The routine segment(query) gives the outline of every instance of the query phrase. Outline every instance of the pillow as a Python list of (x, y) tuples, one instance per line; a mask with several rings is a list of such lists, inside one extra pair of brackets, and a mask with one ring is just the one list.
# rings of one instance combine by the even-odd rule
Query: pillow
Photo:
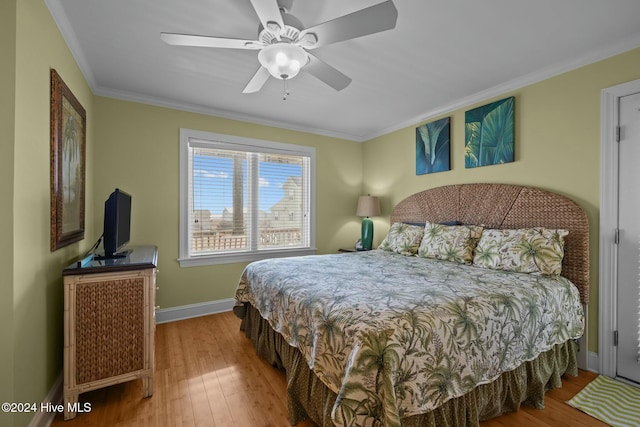
[(425, 226), (424, 234), (418, 250), (418, 256), (426, 258), (432, 258), (462, 263), (471, 264), (473, 260), (473, 255), (475, 246), (482, 233), (482, 227), (470, 225), (459, 225), (452, 226), (427, 222)]
[(484, 230), (478, 243), (473, 261), (475, 265), (486, 268), (526, 273), (537, 273), (545, 275), (560, 275), (564, 253), (564, 237), (568, 235), (568, 231), (563, 229), (548, 229), (540, 227), (522, 229), (498, 229)]
[(424, 225), (411, 225), (403, 223), (393, 223), (387, 235), (377, 249), (394, 252), (404, 255), (414, 255), (416, 252), (422, 238), (424, 229)]

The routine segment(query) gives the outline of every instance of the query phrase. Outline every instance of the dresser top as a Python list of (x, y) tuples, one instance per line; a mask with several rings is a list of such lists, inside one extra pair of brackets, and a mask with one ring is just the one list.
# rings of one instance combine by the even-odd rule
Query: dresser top
[(134, 246), (125, 248), (126, 255), (120, 258), (106, 259), (93, 259), (89, 262), (83, 263), (82, 260), (77, 261), (67, 267), (63, 270), (63, 275), (70, 275), (91, 274), (132, 270), (137, 270), (157, 267), (157, 246), (147, 245), (145, 246)]

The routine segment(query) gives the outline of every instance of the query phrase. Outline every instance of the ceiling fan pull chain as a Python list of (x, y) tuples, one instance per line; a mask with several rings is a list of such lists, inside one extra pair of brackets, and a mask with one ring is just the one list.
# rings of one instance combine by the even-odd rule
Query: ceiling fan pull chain
[(290, 92), (288, 89), (288, 80), (286, 76), (283, 76), (283, 100), (286, 100), (288, 96), (289, 94), (290, 96)]

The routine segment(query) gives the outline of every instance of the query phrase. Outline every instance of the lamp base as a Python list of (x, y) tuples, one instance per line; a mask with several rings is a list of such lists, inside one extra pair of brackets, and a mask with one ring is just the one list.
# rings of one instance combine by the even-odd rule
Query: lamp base
[(372, 249), (374, 229), (373, 226), (373, 221), (367, 217), (362, 220), (361, 233), (362, 250), (370, 250)]

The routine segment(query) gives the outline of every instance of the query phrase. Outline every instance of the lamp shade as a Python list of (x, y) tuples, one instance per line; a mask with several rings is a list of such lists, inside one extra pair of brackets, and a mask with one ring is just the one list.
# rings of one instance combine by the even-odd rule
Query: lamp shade
[(309, 59), (307, 54), (304, 49), (299, 46), (284, 42), (281, 42), (264, 47), (259, 53), (258, 58), (259, 62), (268, 70), (271, 75), (279, 79), (290, 79), (296, 76), (304, 65), (306, 65)]
[(375, 196), (368, 195), (366, 196), (359, 196), (358, 203), (356, 213), (357, 216), (366, 217), (376, 216), (380, 215), (380, 205), (379, 198)]

